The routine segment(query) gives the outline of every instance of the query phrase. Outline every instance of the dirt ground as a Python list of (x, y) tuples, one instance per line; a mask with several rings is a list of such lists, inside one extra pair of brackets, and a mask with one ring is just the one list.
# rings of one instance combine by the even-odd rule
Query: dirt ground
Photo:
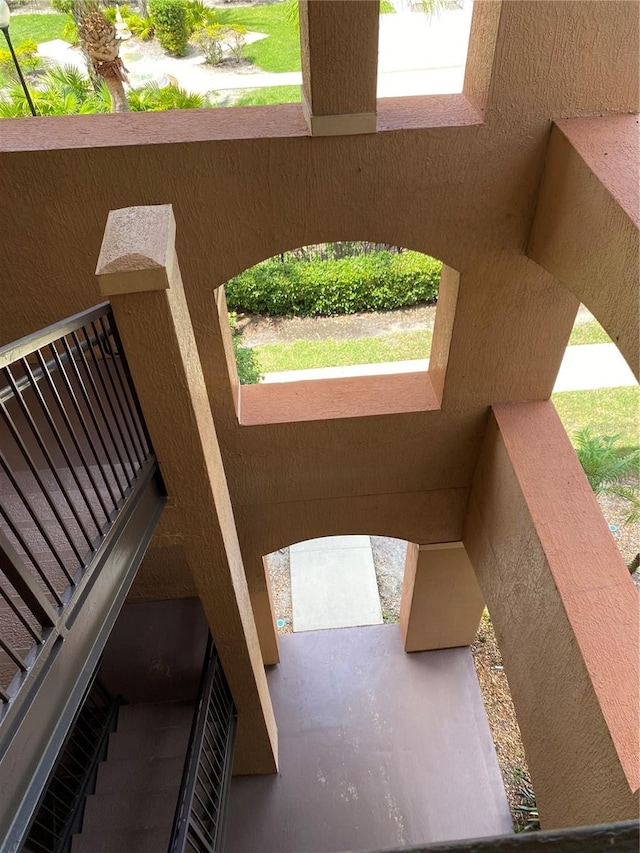
[(244, 346), (252, 347), (272, 343), (285, 343), (301, 340), (322, 340), (331, 339), (342, 340), (426, 329), (432, 330), (435, 318), (436, 305), (422, 305), (385, 312), (367, 312), (331, 317), (292, 318), (286, 317), (269, 317), (261, 315), (245, 314), (238, 315), (237, 328), (242, 334), (242, 342)]

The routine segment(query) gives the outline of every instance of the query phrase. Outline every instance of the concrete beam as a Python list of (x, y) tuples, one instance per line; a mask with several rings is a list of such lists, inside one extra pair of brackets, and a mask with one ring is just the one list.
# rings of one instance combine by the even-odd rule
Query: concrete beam
[(327, 136), (374, 133), (376, 129), (377, 59), (378, 48), (379, 0), (301, 0), (299, 5), (303, 84), (302, 91), (303, 110), (312, 135)]
[(553, 275), (589, 308), (617, 344), (636, 377), (640, 377), (640, 303), (637, 296), (640, 279), (639, 249), (640, 201), (640, 124), (637, 116), (627, 115), (575, 119), (557, 122), (553, 127), (527, 255)]
[[(174, 518), (185, 535), (181, 544), (235, 700), (239, 717), (235, 770), (240, 773), (269, 773), (277, 771), (277, 732), (253, 614), (226, 479), (175, 250), (175, 225), (171, 205), (121, 209), (110, 212), (96, 272), (102, 295), (111, 297), (114, 314), (165, 483)], [(141, 278), (141, 292), (136, 292), (136, 276)]]
[(613, 822), (637, 817), (640, 757), (638, 721), (640, 684), (638, 646), (639, 619), (637, 593), (581, 467), (551, 402), (494, 405), (474, 478), (463, 539), (490, 612), (507, 673), (544, 829)]
[(467, 646), (473, 642), (484, 607), (484, 600), (462, 542), (449, 542), (440, 544), (424, 545), (408, 544), (403, 584), (400, 613), (400, 623), (405, 651), (410, 652)]

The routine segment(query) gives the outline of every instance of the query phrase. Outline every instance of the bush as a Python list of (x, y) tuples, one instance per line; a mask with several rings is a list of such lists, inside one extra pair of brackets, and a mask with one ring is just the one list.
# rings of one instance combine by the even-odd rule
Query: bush
[[(37, 56), (37, 50), (38, 46), (34, 39), (27, 39), (14, 46), (15, 52), (24, 73), (35, 70), (39, 65), (39, 60)], [(9, 50), (0, 49), (0, 71), (13, 77), (16, 74), (15, 67), (11, 54)]]
[(236, 62), (240, 62), (243, 57), (243, 51), (245, 42), (246, 28), (239, 26), (223, 26), (219, 24), (215, 24), (198, 28), (193, 40), (202, 52), (207, 64), (216, 65), (222, 62), (224, 58), (224, 48), (226, 47)]
[(180, 109), (198, 109), (206, 106), (206, 100), (204, 96), (198, 93), (190, 93), (179, 87), (172, 85), (160, 88), (156, 83), (148, 83), (141, 87), (129, 90), (127, 98), (131, 111), (164, 111)]
[(190, 35), (188, 17), (188, 8), (184, 0), (149, 0), (149, 11), (156, 35), (162, 47), (168, 52), (177, 56), (183, 56), (186, 52), (188, 40)]
[(207, 63), (213, 65), (219, 64), (224, 58), (223, 50), (224, 30), (220, 24), (215, 24), (198, 29), (194, 37), (194, 42), (201, 51)]
[(263, 378), (259, 368), (255, 351), (251, 348), (241, 346), (241, 335), (237, 330), (236, 325), (237, 319), (235, 313), (231, 312), (229, 315), (229, 319), (232, 335), (232, 340), (235, 357), (238, 376), (241, 385), (254, 384), (258, 383)]
[(51, 5), (54, 10), (61, 13), (66, 14), (73, 14), (75, 10), (75, 0), (51, 0)]
[(268, 260), (253, 267), (230, 280), (225, 287), (227, 302), (231, 310), (271, 315), (326, 316), (364, 311), (386, 310), (435, 300), (437, 296), (442, 263), (421, 253), (408, 251), (398, 254), (382, 251), (377, 253), (335, 260), (292, 261)]
[[(150, 17), (144, 17), (132, 11), (128, 5), (120, 5), (119, 9), (122, 20), (127, 25), (133, 36), (137, 37), (144, 41), (151, 39), (154, 34), (154, 28), (153, 23)], [(116, 7), (109, 6), (103, 10), (106, 18), (112, 23), (117, 23), (117, 11)]]
[(215, 22), (215, 11), (209, 7), (201, 0), (187, 0), (186, 6), (187, 25), (190, 37), (197, 29), (205, 28)]

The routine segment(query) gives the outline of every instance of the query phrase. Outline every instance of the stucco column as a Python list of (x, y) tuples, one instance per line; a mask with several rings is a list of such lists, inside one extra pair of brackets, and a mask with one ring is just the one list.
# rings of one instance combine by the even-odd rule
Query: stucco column
[(181, 545), (200, 598), (238, 710), (238, 735), (234, 770), (240, 773), (271, 773), (277, 770), (277, 732), (246, 580), (226, 478), (175, 251), (175, 222), (170, 204), (112, 211), (109, 216), (96, 272), (102, 295), (109, 297), (167, 490), (176, 529), (181, 531)]
[(400, 623), (405, 651), (412, 652), (470, 645), (475, 637), (484, 606), (484, 600), (462, 542), (421, 545), (408, 543), (400, 611)]
[(299, 8), (303, 82), (302, 93), (303, 109), (312, 135), (346, 135), (376, 132), (377, 63), (379, 18), (379, 0), (300, 0)]
[(515, 706), (543, 828), (596, 824), (634, 818), (638, 816), (639, 757), (639, 714), (638, 595), (585, 476), (551, 402), (494, 405), (474, 477), (463, 538), (490, 611)]

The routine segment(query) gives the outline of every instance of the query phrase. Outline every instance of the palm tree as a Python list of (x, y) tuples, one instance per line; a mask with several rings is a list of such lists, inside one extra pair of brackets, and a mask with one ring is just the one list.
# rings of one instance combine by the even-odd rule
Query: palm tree
[(79, 0), (76, 4), (76, 17), (79, 37), (82, 47), (89, 59), (96, 75), (103, 79), (111, 96), (112, 112), (117, 113), (128, 111), (129, 107), (123, 83), (127, 81), (125, 68), (119, 56), (120, 44), (115, 26), (106, 17), (98, 5), (98, 0)]

